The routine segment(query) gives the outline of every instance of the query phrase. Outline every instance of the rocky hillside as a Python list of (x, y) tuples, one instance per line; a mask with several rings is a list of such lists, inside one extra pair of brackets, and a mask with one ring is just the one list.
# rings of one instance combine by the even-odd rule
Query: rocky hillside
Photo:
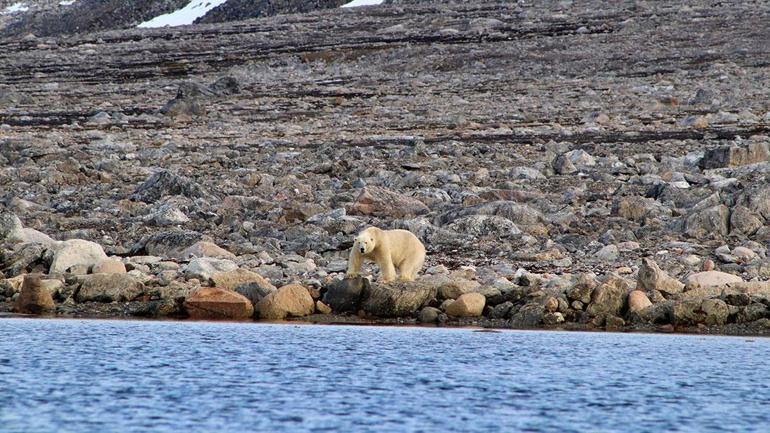
[[(3, 206), (25, 225), (61, 240), (76, 238), (95, 242), (125, 261), (146, 255), (183, 260), (177, 253), (201, 240), (210, 240), (234, 254), (234, 263), (279, 283), (297, 281), (321, 287), (341, 274), (353, 234), (366, 225), (411, 229), (428, 247), (430, 273), (474, 280), (482, 287), (534, 287), (537, 295), (516, 298), (517, 309), (549, 290), (561, 315), (580, 321), (607, 316), (588, 312), (592, 293), (572, 300), (565, 293), (592, 272), (618, 291), (634, 288), (643, 257), (651, 256), (670, 277), (683, 281), (709, 264), (743, 280), (770, 278), (767, 249), (770, 238), (769, 134), (770, 120), (770, 7), (762, 1), (714, 5), (710, 2), (578, 3), (554, 2), (530, 4), (492, 2), (412, 3), (326, 11), (172, 29), (110, 31), (61, 38), (28, 36), (0, 40), (0, 180)], [(169, 285), (168, 268), (147, 266), (148, 285)], [(675, 296), (653, 288), (645, 294), (655, 302), (674, 301)], [(12, 269), (49, 270), (50, 264), (41, 258)]]
[[(37, 36), (50, 36), (80, 34), (98, 31), (128, 29), (158, 16), (176, 11), (186, 6), (191, 0), (74, 0), (70, 1), (54, 0), (32, 0), (26, 1), (0, 0), (0, 37), (22, 36), (31, 33)], [(229, 0), (198, 19), (198, 22), (223, 22), (291, 13), (308, 12), (315, 10), (338, 7), (346, 2), (338, 0), (307, 0), (255, 1)]]

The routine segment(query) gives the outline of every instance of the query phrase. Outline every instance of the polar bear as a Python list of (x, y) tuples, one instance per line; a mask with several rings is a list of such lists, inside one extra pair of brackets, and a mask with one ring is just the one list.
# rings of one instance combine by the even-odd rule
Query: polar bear
[(354, 277), (358, 276), (363, 260), (367, 259), (376, 263), (380, 270), (380, 282), (390, 282), (396, 279), (395, 269), (398, 268), (401, 281), (413, 281), (424, 263), (426, 253), (424, 245), (415, 235), (406, 230), (383, 230), (376, 227), (369, 227), (364, 230), (356, 237), (350, 254), (347, 277)]

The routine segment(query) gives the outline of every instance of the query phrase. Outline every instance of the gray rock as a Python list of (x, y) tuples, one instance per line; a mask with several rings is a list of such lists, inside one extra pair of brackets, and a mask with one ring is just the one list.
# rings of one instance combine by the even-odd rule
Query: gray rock
[(492, 236), (496, 238), (507, 237), (520, 234), (521, 230), (511, 221), (503, 217), (492, 215), (472, 215), (460, 218), (452, 223), (446, 228), (462, 233), (471, 235), (475, 237)]
[(642, 258), (642, 263), (639, 269), (637, 279), (637, 287), (649, 293), (657, 291), (671, 295), (677, 294), (682, 292), (685, 285), (681, 282), (670, 276), (666, 272), (661, 270), (655, 261), (648, 257)]
[(533, 327), (543, 323), (543, 317), (546, 313), (545, 308), (541, 303), (530, 303), (521, 307), (511, 318), (511, 325), (514, 327)]
[(688, 216), (685, 223), (685, 234), (693, 238), (702, 239), (713, 234), (723, 236), (727, 236), (729, 227), (729, 207), (720, 204), (700, 211), (697, 211)]
[(586, 310), (591, 316), (605, 316), (609, 315), (620, 316), (625, 307), (628, 292), (630, 291), (630, 284), (624, 279), (616, 275), (611, 274), (608, 279), (596, 288), (593, 292), (591, 297), (591, 301)]
[(747, 208), (743, 206), (737, 205), (733, 209), (730, 215), (730, 234), (741, 234), (749, 236), (757, 232), (764, 224), (758, 215)]
[(128, 274), (92, 274), (79, 277), (81, 282), (79, 288), (75, 293), (75, 300), (78, 302), (102, 302), (106, 303), (115, 301), (122, 302), (131, 301), (144, 293), (144, 285), (134, 277)]
[(192, 260), (183, 268), (182, 272), (186, 279), (198, 279), (204, 282), (208, 283), (216, 273), (233, 271), (239, 267), (233, 261), (226, 259), (219, 259), (207, 257), (200, 257)]
[(360, 309), (362, 301), (368, 297), (370, 287), (370, 283), (368, 279), (360, 277), (354, 278), (346, 278), (342, 280), (335, 280), (327, 287), (322, 299), (325, 304), (332, 308), (332, 311), (336, 313), (356, 313)]
[(438, 216), (435, 222), (439, 225), (446, 225), (455, 221), (462, 217), (470, 215), (490, 215), (499, 216), (507, 219), (518, 225), (533, 225), (543, 222), (544, 218), (541, 212), (527, 205), (518, 203), (511, 201), (501, 200), (470, 206), (447, 212)]
[(503, 319), (508, 318), (509, 314), (514, 306), (513, 302), (506, 301), (491, 308), (488, 318), (493, 319)]
[(600, 249), (594, 256), (598, 259), (607, 262), (612, 262), (616, 261), (619, 257), (619, 250), (616, 245), (610, 244), (612, 245), (607, 245)]
[(434, 323), (438, 322), (439, 315), (442, 314), (441, 310), (434, 307), (426, 306), (420, 312), (418, 316), (418, 321), (421, 323)]
[(388, 284), (376, 284), (372, 285), (368, 297), (363, 304), (363, 308), (367, 313), (376, 317), (407, 317), (412, 316), (424, 305), (436, 296), (437, 290), (435, 286), (416, 282), (399, 282)]
[(711, 169), (725, 167), (733, 167), (770, 161), (770, 145), (766, 142), (751, 142), (746, 146), (723, 146), (706, 150), (705, 155), (698, 165), (703, 169)]
[(130, 197), (132, 200), (141, 201), (147, 203), (153, 203), (165, 196), (180, 195), (193, 199), (198, 198), (209, 198), (210, 194), (206, 191), (197, 183), (190, 179), (183, 176), (176, 175), (166, 170), (161, 170), (153, 175), (140, 185), (137, 188)]

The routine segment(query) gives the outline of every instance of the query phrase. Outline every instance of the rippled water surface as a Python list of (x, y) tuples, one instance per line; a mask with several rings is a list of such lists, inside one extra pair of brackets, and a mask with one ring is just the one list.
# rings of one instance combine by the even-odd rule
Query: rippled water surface
[(750, 338), (550, 332), (481, 332), (459, 329), (111, 321), (0, 319), (0, 432), (139, 432), (298, 431), (363, 432), (371, 431), (474, 432), (515, 431), (549, 432), (770, 431), (770, 339)]

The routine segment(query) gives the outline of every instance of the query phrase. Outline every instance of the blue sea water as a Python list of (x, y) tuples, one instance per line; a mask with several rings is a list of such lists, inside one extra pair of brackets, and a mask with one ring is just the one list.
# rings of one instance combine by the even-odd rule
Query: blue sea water
[(770, 339), (759, 338), (634, 334), (506, 331), (493, 333), (465, 329), (182, 322), (17, 319), (0, 319), (0, 433), (68, 432), (480, 432), (770, 432)]

